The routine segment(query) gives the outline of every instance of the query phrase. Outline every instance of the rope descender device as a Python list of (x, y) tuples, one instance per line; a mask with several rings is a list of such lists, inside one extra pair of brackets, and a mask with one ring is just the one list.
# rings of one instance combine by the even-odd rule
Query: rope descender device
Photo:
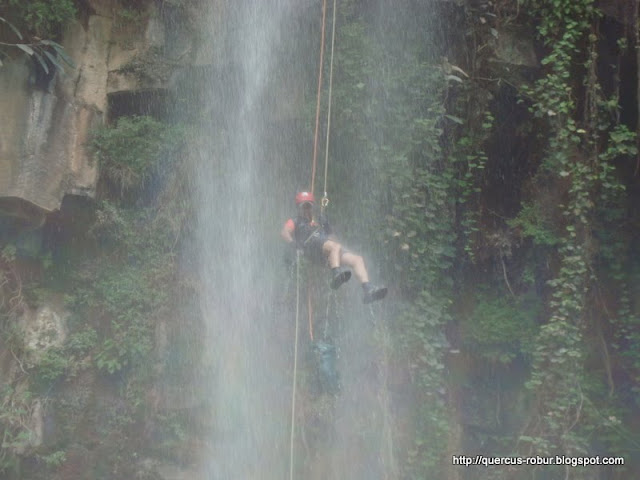
[(329, 203), (329, 199), (327, 195), (327, 192), (324, 192), (324, 195), (321, 200), (320, 204), (321, 206), (320, 211), (321, 215), (323, 215), (326, 207), (327, 207)]

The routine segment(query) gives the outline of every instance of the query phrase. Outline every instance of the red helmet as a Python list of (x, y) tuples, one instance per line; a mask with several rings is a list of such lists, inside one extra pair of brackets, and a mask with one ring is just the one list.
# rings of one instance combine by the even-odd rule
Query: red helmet
[(300, 205), (308, 202), (313, 204), (315, 203), (315, 199), (313, 194), (309, 192), (304, 191), (302, 192), (298, 192), (296, 195), (295, 199), (296, 205)]

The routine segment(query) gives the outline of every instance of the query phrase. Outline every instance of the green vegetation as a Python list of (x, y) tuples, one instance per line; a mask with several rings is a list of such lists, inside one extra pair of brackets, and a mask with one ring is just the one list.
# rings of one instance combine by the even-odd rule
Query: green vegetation
[[(515, 1), (477, 8), (466, 3), (464, 17), (444, 6), (436, 16), (452, 31), (465, 31), (464, 56), (452, 56), (447, 44), (419, 36), (428, 21), (412, 11), (417, 29), (404, 28), (402, 54), (374, 27), (356, 1), (343, 4), (335, 99), (335, 157), (342, 159), (332, 180), (343, 204), (366, 195), (370, 221), (358, 228), (385, 247), (377, 251), (386, 259), (385, 274), (401, 293), (393, 335), (398, 345), (391, 361), (410, 363), (418, 409), (413, 424), (413, 446), (402, 462), (406, 478), (446, 477), (446, 444), (451, 445), (452, 412), (442, 406), (433, 392), (448, 391), (464, 410), (480, 417), (493, 453), (586, 455), (602, 449), (611, 455), (628, 455), (639, 447), (638, 435), (624, 426), (638, 409), (639, 317), (634, 297), (638, 291), (637, 241), (629, 232), (629, 222), (637, 226), (638, 216), (627, 208), (634, 198), (627, 187), (635, 184), (632, 161), (638, 153), (633, 120), (623, 123), (619, 71), (607, 75), (601, 66), (598, 30), (602, 14), (592, 0), (530, 0), (521, 9)], [(535, 27), (544, 56), (535, 74), (515, 72), (516, 67), (500, 69), (495, 63), (496, 40), (516, 24)], [(470, 360), (462, 375), (447, 377), (445, 328), (451, 342)], [(633, 37), (617, 37), (618, 69)], [(507, 413), (501, 403), (508, 397), (517, 400)], [(488, 472), (480, 478), (506, 478), (501, 472)], [(521, 377), (513, 379), (507, 368), (513, 368)], [(530, 470), (515, 478), (530, 478)]]
[(111, 232), (124, 237), (123, 241), (115, 244), (127, 258), (121, 263), (100, 264), (97, 269), (91, 272), (92, 280), (90, 287), (78, 285), (72, 307), (76, 312), (82, 312), (86, 315), (96, 312), (110, 320), (110, 326), (106, 333), (106, 337), (96, 354), (96, 364), (99, 369), (112, 373), (119, 371), (126, 367), (138, 364), (146, 358), (152, 347), (152, 319), (168, 308), (168, 299), (160, 286), (164, 285), (173, 268), (172, 253), (156, 243), (162, 234), (161, 230), (141, 231), (133, 226), (142, 224), (149, 216), (146, 211), (142, 217), (119, 218), (125, 226), (124, 232), (115, 229)]
[(146, 182), (163, 167), (167, 165), (167, 159), (174, 157), (183, 145), (180, 140), (184, 134), (179, 128), (169, 127), (151, 117), (144, 116), (140, 117), (121, 117), (113, 127), (102, 127), (94, 133), (90, 146), (93, 156), (98, 162), (105, 179), (111, 182), (123, 193), (132, 189), (143, 187)]
[[(157, 327), (172, 318), (181, 302), (193, 296), (193, 291), (176, 274), (179, 243), (183, 240), (190, 208), (184, 150), (185, 128), (162, 123), (149, 117), (122, 118), (112, 127), (102, 127), (95, 132), (90, 146), (102, 168), (102, 197), (87, 213), (91, 222), (74, 225), (74, 249), (59, 245), (40, 259), (51, 264), (38, 283), (26, 289), (24, 298), (16, 293), (24, 291), (15, 264), (20, 260), (15, 246), (4, 246), (0, 272), (4, 281), (0, 282), (1, 306), (2, 348), (9, 347), (24, 371), (10, 382), (0, 398), (6, 409), (0, 419), (0, 432), (4, 432), (5, 440), (0, 451), (0, 472), (18, 476), (24, 454), (39, 459), (32, 474), (46, 476), (65, 462), (67, 452), (84, 426), (86, 412), (103, 408), (94, 402), (87, 380), (98, 375), (114, 383), (113, 395), (119, 406), (106, 406), (106, 417), (98, 416), (96, 428), (119, 447), (105, 451), (103, 479), (119, 469), (131, 469), (127, 455), (133, 446), (131, 432), (142, 420), (158, 424), (165, 442), (175, 442), (172, 438), (184, 430), (182, 423), (189, 420), (160, 411), (150, 415), (145, 407), (145, 399), (164, 368), (171, 368), (178, 382), (190, 377), (189, 364), (177, 364), (166, 355), (158, 358), (153, 349)], [(48, 347), (32, 362), (20, 332), (13, 328), (27, 304), (26, 296), (37, 305), (44, 299), (65, 294), (65, 306), (71, 314), (66, 339), (62, 345)], [(34, 451), (29, 446), (29, 424), (25, 420), (33, 406), (31, 398), (48, 398), (47, 410), (64, 426), (49, 444)], [(172, 354), (187, 359), (198, 353), (193, 340), (177, 342)], [(182, 338), (188, 334), (174, 331), (177, 326), (165, 326), (168, 337)]]
[[(184, 147), (184, 128), (163, 124), (149, 117), (120, 118), (114, 127), (103, 127), (95, 132), (90, 148), (102, 167), (103, 179), (114, 187), (111, 192), (119, 192), (116, 198), (103, 200), (95, 212), (95, 222), (87, 231), (87, 237), (99, 247), (102, 254), (79, 271), (79, 275), (71, 281), (78, 282), (69, 305), (76, 314), (88, 318), (95, 318), (92, 328), (78, 333), (68, 341), (70, 350), (86, 350), (96, 343), (95, 330), (104, 341), (97, 342), (95, 353), (96, 368), (111, 373), (148, 368), (153, 344), (153, 323), (160, 317), (170, 315), (173, 289), (169, 287), (172, 282), (176, 266), (176, 248), (188, 211), (177, 212), (181, 198), (164, 195), (184, 174), (181, 164), (181, 152)], [(134, 207), (122, 195), (134, 191), (149, 198), (147, 207)], [(155, 187), (163, 185), (159, 192), (149, 191), (151, 187), (147, 182), (153, 178)]]
[(75, 17), (77, 13), (73, 0), (51, 0), (45, 1), (39, 0), (24, 2), (17, 0), (0, 0), (0, 15), (13, 24), (17, 28), (22, 31), (41, 38), (56, 38), (61, 32), (61, 28)]
[(64, 26), (76, 17), (77, 12), (73, 0), (37, 1), (23, 2), (16, 0), (0, 0), (0, 68), (6, 59), (12, 57), (12, 50), (29, 56), (34, 59), (47, 76), (52, 74), (54, 70), (64, 71), (63, 63), (74, 69), (74, 62), (66, 53), (62, 46), (52, 39), (58, 39)]
[[(570, 72), (579, 43), (587, 36), (592, 19), (596, 12), (591, 1), (567, 2), (543, 2), (532, 2), (533, 11), (540, 15), (541, 21), (538, 31), (544, 42), (551, 47), (551, 52), (541, 61), (549, 70), (527, 93), (534, 101), (530, 109), (535, 117), (549, 119), (553, 132), (549, 139), (548, 151), (542, 167), (571, 182), (568, 191), (568, 201), (561, 207), (565, 218), (564, 231), (559, 240), (560, 268), (548, 284), (554, 289), (549, 304), (552, 311), (549, 321), (541, 327), (534, 351), (533, 372), (527, 387), (535, 391), (540, 400), (539, 409), (548, 413), (534, 426), (529, 427), (524, 433), (536, 450), (545, 455), (560, 451), (567, 455), (588, 452), (586, 441), (572, 431), (577, 423), (575, 413), (583, 401), (585, 345), (582, 337), (586, 330), (585, 305), (590, 276), (589, 267), (591, 260), (588, 248), (591, 212), (594, 204), (592, 195), (595, 187), (595, 159), (597, 155), (589, 141), (597, 139), (598, 132), (588, 132), (592, 119), (578, 117)], [(587, 140), (581, 149), (583, 134)], [(556, 13), (559, 8), (564, 13), (560, 16)]]
[(512, 228), (520, 229), (522, 237), (531, 238), (536, 245), (541, 246), (556, 246), (560, 241), (558, 233), (554, 231), (554, 219), (550, 217), (552, 212), (543, 208), (539, 203), (523, 204), (517, 217), (510, 221), (509, 224)]
[[(447, 344), (442, 328), (451, 320), (452, 282), (447, 272), (452, 267), (455, 250), (454, 217), (456, 181), (455, 166), (446, 160), (447, 125), (456, 121), (446, 118), (446, 97), (452, 81), (436, 59), (427, 57), (420, 30), (406, 29), (407, 43), (399, 46), (385, 31), (375, 30), (364, 15), (358, 14), (357, 2), (342, 2), (340, 9), (340, 41), (336, 59), (336, 77), (334, 81), (334, 114), (332, 136), (334, 148), (330, 183), (341, 207), (336, 214), (348, 224), (363, 216), (366, 220), (353, 232), (354, 238), (370, 238), (368, 248), (378, 253), (377, 258), (385, 259), (384, 278), (401, 292), (403, 298), (389, 322), (392, 327), (393, 347), (387, 351), (393, 364), (411, 364), (412, 384), (408, 387), (418, 407), (413, 413), (411, 437), (395, 451), (403, 478), (424, 478), (424, 472), (429, 471), (435, 477), (443, 475), (442, 460), (445, 456), (450, 419), (442, 397), (433, 393), (445, 390), (444, 353)], [(428, 21), (426, 16), (410, 19), (407, 11), (399, 13), (398, 24)], [(379, 344), (381, 350), (389, 347)]]
[[(534, 117), (547, 119), (551, 132), (541, 172), (554, 182), (566, 185), (565, 201), (560, 207), (562, 221), (553, 227), (555, 233), (552, 237), (543, 232), (550, 230), (541, 222), (534, 223), (532, 214), (521, 213), (519, 222), (539, 244), (553, 238), (559, 247), (559, 266), (548, 283), (552, 291), (548, 302), (551, 313), (549, 320), (541, 327), (533, 353), (532, 373), (528, 385), (538, 399), (537, 410), (539, 420), (528, 425), (525, 431), (525, 451), (550, 452), (562, 451), (566, 455), (588, 453), (591, 449), (589, 436), (599, 422), (600, 410), (612, 408), (616, 403), (603, 394), (607, 387), (601, 370), (589, 372), (584, 366), (599, 356), (600, 345), (591, 340), (593, 330), (601, 331), (607, 327), (594, 317), (601, 307), (593, 303), (598, 295), (600, 275), (608, 276), (608, 265), (602, 270), (596, 268), (596, 260), (601, 251), (606, 255), (610, 246), (605, 244), (599, 248), (594, 244), (594, 238), (605, 222), (607, 231), (618, 229), (619, 225), (606, 210), (618, 210), (612, 202), (625, 189), (615, 170), (614, 161), (636, 153), (635, 136), (619, 123), (619, 116), (610, 114), (618, 109), (618, 98), (604, 99), (597, 74), (597, 38), (592, 32), (592, 24), (598, 20), (599, 14), (592, 1), (566, 2), (556, 1), (530, 1), (531, 13), (539, 21), (538, 32), (549, 52), (542, 62), (547, 72), (529, 89), (523, 90), (531, 102), (531, 111)], [(582, 92), (586, 107), (579, 111), (576, 96), (578, 91)], [(620, 446), (620, 442), (611, 442), (606, 450), (613, 452)], [(585, 81), (576, 82), (575, 69), (582, 72)], [(536, 211), (536, 204), (529, 206), (531, 213)], [(616, 433), (610, 430), (607, 438), (615, 437)]]
[(489, 294), (483, 293), (478, 295), (478, 302), (470, 318), (464, 324), (462, 328), (463, 340), (465, 348), (476, 353), (481, 358), (485, 358), (491, 362), (499, 362), (507, 365), (517, 357), (527, 357), (531, 355), (531, 339), (535, 337), (537, 330), (537, 315), (539, 315), (539, 305), (535, 304), (536, 298), (528, 302), (524, 299), (516, 299), (505, 296), (498, 296), (494, 298)]
[[(633, 96), (620, 64), (636, 46), (633, 32), (607, 31), (594, 0), (507, 0), (483, 4), (439, 2), (435, 17), (452, 32), (466, 32), (458, 37), (427, 35), (434, 13), (407, 2), (380, 28), (363, 0), (340, 1), (338, 47), (335, 64), (330, 182), (335, 193), (336, 223), (350, 225), (345, 237), (363, 239), (381, 261), (382, 276), (394, 289), (386, 303), (389, 346), (379, 331), (372, 335), (392, 368), (408, 378), (402, 392), (414, 407), (406, 426), (389, 426), (400, 440), (393, 447), (401, 479), (450, 478), (451, 457), (468, 447), (498, 455), (637, 456), (640, 436), (632, 421), (640, 412), (640, 270), (638, 237), (637, 114), (624, 111), (621, 98)], [(20, 448), (28, 444), (27, 420), (38, 396), (45, 393), (64, 431), (53, 443), (28, 454), (39, 462), (43, 478), (67, 460), (75, 436), (88, 426), (72, 422), (78, 412), (100, 413), (90, 426), (106, 439), (94, 468), (96, 477), (110, 478), (112, 465), (127, 466), (126, 447), (136, 444), (132, 433), (150, 425), (161, 438), (153, 448), (156, 454), (173, 456), (189, 436), (189, 419), (181, 413), (157, 410), (151, 399), (162, 371), (170, 378), (188, 378), (190, 365), (199, 355), (197, 332), (179, 327), (168, 333), (171, 345), (157, 356), (157, 332), (183, 303), (196, 300), (195, 292), (178, 271), (180, 246), (188, 235), (192, 216), (184, 128), (146, 117), (126, 117), (95, 131), (89, 147), (101, 170), (100, 198), (91, 208), (89, 225), (78, 228), (74, 254), (61, 248), (37, 258), (44, 268), (39, 284), (25, 289), (17, 267), (19, 252), (13, 244), (3, 245), (0, 257), (0, 346), (21, 362), (17, 376), (0, 393), (0, 474), (20, 470)], [(52, 293), (67, 293), (66, 306), (72, 312), (67, 339), (31, 363), (15, 320), (27, 304)], [(540, 66), (502, 65), (496, 60), (498, 39), (518, 28), (535, 30), (537, 51), (543, 52)], [(38, 1), (20, 7), (23, 29), (53, 33), (70, 14), (59, 1), (50, 23), (37, 23)], [(487, 469), (477, 473), (477, 479), (529, 479), (537, 474), (531, 468), (515, 471)], [(114, 402), (95, 405), (90, 381), (98, 375)], [(611, 477), (630, 478), (638, 472), (637, 464), (612, 468)], [(553, 478), (581, 478), (582, 471), (546, 469)], [(604, 41), (616, 46), (610, 58), (601, 58)], [(134, 11), (122, 10), (120, 18), (135, 21)], [(402, 25), (402, 42), (390, 37)]]

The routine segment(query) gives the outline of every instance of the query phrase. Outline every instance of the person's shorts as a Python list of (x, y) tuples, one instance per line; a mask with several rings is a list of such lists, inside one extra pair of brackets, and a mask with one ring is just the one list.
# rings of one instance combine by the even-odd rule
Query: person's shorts
[(313, 263), (318, 264), (326, 264), (326, 257), (323, 251), (323, 247), (324, 243), (328, 240), (328, 236), (319, 232), (315, 232), (308, 240), (304, 246), (304, 250), (305, 256), (310, 259)]
[[(329, 239), (328, 235), (324, 234), (318, 232), (312, 236), (304, 246), (304, 252), (306, 257), (315, 264), (322, 265), (327, 264), (327, 257), (323, 251), (323, 245)], [(350, 253), (350, 251), (341, 245), (340, 253), (340, 257), (346, 253)]]

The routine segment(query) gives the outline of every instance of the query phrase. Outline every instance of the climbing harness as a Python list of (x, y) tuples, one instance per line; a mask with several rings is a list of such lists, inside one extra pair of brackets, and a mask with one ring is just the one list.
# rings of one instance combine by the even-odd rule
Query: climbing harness
[[(297, 364), (299, 332), (300, 298), (300, 251), (296, 255), (296, 309), (294, 351), (294, 360), (292, 384), (291, 417), (290, 448), (290, 466), (289, 479), (293, 480), (294, 464), (295, 409), (297, 377)], [(324, 54), (326, 23), (327, 0), (323, 0), (322, 9), (322, 23), (317, 96), (311, 178), (310, 191), (313, 196), (314, 192), (317, 160), (322, 90), (322, 75), (324, 64)], [(329, 75), (327, 125), (325, 152), (324, 185), (323, 196), (321, 200), (321, 215), (329, 203), (327, 192), (327, 179), (329, 155), (330, 124), (332, 97), (332, 85), (336, 19), (336, 8), (337, 0), (333, 0), (331, 45)], [(307, 283), (307, 305), (310, 340), (314, 342), (312, 299), (312, 287), (309, 277)]]

